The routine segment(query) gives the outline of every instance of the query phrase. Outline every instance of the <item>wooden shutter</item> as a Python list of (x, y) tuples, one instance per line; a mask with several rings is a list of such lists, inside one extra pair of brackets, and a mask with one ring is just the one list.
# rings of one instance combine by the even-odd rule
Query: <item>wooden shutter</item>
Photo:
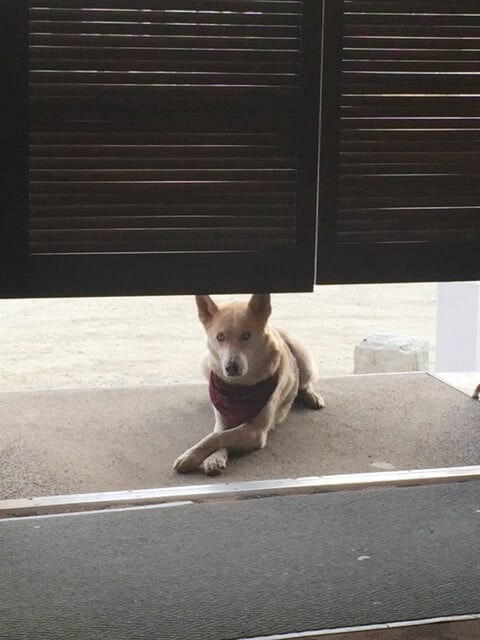
[(283, 0), (30, 0), (28, 4), (28, 57), (28, 171), (29, 207), (24, 216), (23, 255), (17, 259), (16, 276), (3, 286), (13, 294), (52, 295), (303, 289), (313, 286), (319, 77), (320, 9), (315, 3)]
[(472, 0), (445, 1), (441, 0), (345, 0), (341, 2), (326, 0), (324, 105), (322, 134), (318, 282), (365, 282), (372, 281), (480, 279), (480, 5)]

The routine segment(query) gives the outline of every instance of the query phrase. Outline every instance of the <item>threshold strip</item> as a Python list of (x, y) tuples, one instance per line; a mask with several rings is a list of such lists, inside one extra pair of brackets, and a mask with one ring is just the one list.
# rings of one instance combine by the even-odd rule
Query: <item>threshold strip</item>
[(321, 476), (248, 481), (233, 483), (206, 484), (119, 491), (12, 499), (0, 501), (0, 519), (5, 518), (102, 510), (106, 509), (188, 501), (194, 503), (235, 500), (291, 495), (302, 495), (326, 492), (409, 486), (480, 480), (480, 465), (469, 466), (438, 468), (429, 469), (338, 474)]
[[(385, 631), (403, 628), (446, 623), (463, 622), (475, 620), (480, 620), (480, 613), (474, 614), (451, 616), (405, 621), (375, 624), (351, 627), (347, 627), (301, 632), (295, 632), (284, 634), (278, 634), (265, 636), (247, 637), (240, 637), (235, 640), (300, 640), (325, 636), (376, 631)], [(382, 635), (382, 637), (378, 636), (379, 640), (383, 639), (388, 640), (388, 636)]]

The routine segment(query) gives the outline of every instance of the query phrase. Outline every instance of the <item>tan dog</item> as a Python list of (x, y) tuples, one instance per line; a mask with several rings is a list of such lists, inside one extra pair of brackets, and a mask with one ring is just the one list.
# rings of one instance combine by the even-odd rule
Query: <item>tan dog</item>
[(196, 296), (199, 317), (206, 330), (208, 341), (208, 354), (204, 363), (204, 371), (210, 383), (209, 391), (215, 415), (214, 431), (178, 457), (173, 468), (179, 472), (188, 472), (201, 467), (206, 474), (214, 475), (226, 468), (229, 450), (244, 452), (265, 447), (268, 432), (276, 425), (285, 420), (296, 397), (308, 408), (319, 409), (325, 405), (323, 399), (315, 393), (312, 384), (316, 375), (314, 365), (307, 351), (283, 332), (276, 330), (268, 325), (271, 307), (269, 294), (254, 294), (248, 303), (234, 302), (217, 305), (208, 295)]

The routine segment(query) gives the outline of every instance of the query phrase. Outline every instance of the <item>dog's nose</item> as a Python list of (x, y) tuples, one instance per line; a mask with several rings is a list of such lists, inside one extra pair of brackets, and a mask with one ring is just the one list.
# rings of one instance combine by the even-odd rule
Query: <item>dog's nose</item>
[(239, 364), (235, 361), (229, 361), (226, 366), (225, 369), (226, 369), (226, 373), (230, 376), (236, 376), (239, 374), (240, 370)]

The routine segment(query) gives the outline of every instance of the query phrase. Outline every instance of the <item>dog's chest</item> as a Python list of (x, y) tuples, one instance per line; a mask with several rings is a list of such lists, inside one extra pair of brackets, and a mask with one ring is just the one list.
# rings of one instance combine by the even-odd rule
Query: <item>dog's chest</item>
[(267, 404), (277, 385), (279, 376), (278, 371), (273, 375), (266, 379), (254, 385), (235, 385), (227, 383), (211, 371), (210, 375), (209, 388), (210, 399), (213, 405), (223, 417), (224, 423), (227, 428), (232, 428), (249, 421), (256, 417)]

